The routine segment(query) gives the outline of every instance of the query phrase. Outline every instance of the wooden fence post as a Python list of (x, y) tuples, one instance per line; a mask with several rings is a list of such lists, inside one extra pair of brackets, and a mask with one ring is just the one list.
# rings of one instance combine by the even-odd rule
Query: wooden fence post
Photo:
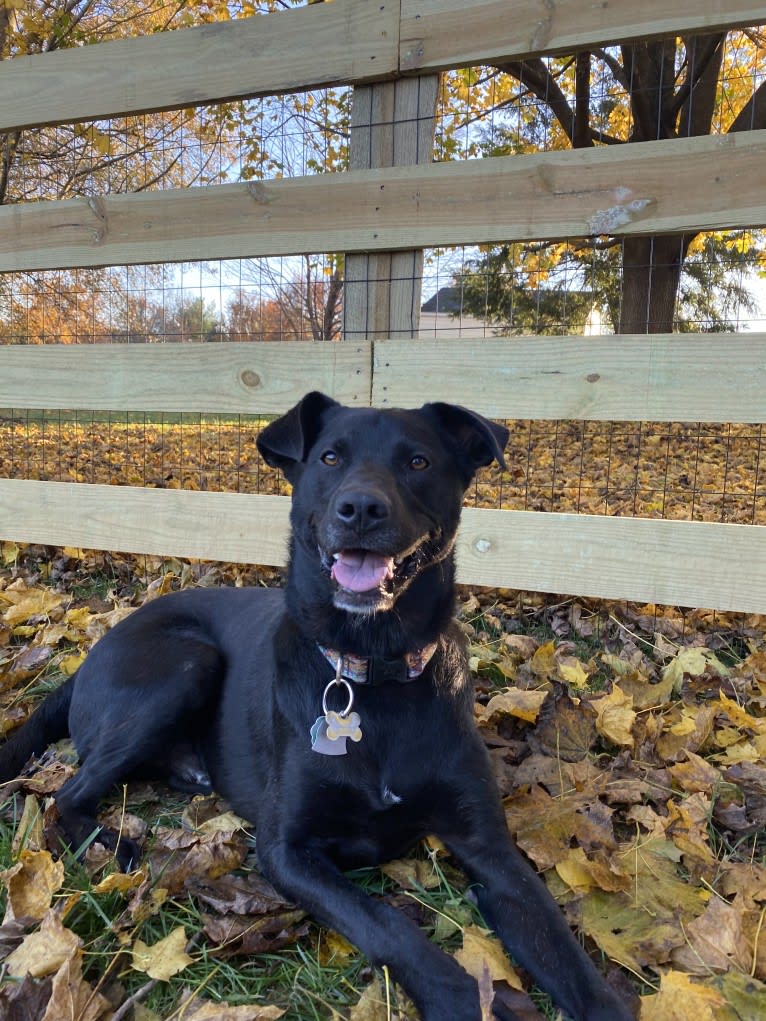
[[(350, 141), (350, 169), (365, 169), (426, 163), (432, 160), (436, 105), (439, 83), (437, 74), (354, 88)], [(343, 336), (347, 340), (416, 337), (418, 332), (423, 264), (423, 249), (391, 252), (348, 254), (345, 261), (344, 310)]]

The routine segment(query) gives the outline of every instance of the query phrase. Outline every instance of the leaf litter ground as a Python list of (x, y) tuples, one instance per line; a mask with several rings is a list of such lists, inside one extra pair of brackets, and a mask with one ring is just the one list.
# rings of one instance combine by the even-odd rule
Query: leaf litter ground
[[(642, 1021), (684, 1018), (751, 1021), (766, 1016), (766, 637), (764, 618), (547, 597), (501, 590), (461, 591), (459, 608), (476, 683), (476, 713), (504, 798), (509, 826), (588, 947), (627, 995), (641, 996)], [(276, 894), (255, 871), (249, 828), (216, 798), (182, 800), (157, 784), (132, 785), (105, 808), (105, 818), (145, 847), (141, 871), (118, 875), (99, 844), (86, 848), (81, 862), (61, 849), (52, 794), (75, 768), (72, 748), (64, 741), (3, 791), (1, 848), (5, 913), (0, 932), (0, 1016), (50, 1020), (188, 1019), (349, 1018), (353, 1021), (416, 1017), (412, 1007), (338, 935), (321, 929)], [(4, 733), (23, 722), (38, 697), (76, 668), (96, 639), (141, 603), (179, 587), (280, 583), (279, 571), (4, 543), (0, 548), (0, 695)], [(459, 873), (437, 842), (427, 842), (407, 860), (356, 877), (370, 890), (406, 911), (479, 979), (485, 1003), (498, 990), (524, 1019), (556, 1016), (507, 959), (477, 916)]]

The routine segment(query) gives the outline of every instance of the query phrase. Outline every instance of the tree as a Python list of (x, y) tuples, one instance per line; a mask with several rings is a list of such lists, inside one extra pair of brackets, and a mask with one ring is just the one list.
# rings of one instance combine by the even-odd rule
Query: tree
[[(238, 157), (238, 103), (218, 106), (0, 133), (0, 204), (67, 198), (117, 191), (144, 191), (166, 186), (183, 187), (226, 180)], [(125, 287), (125, 274), (119, 270), (99, 269), (66, 273), (28, 273), (0, 277), (0, 339), (7, 343), (25, 336), (28, 340), (69, 342), (132, 336), (142, 314), (142, 300)], [(122, 37), (164, 31), (230, 16), (229, 5), (213, 0), (131, 0), (119, 5), (98, 0), (50, 0), (29, 6), (22, 0), (0, 0), (0, 60)], [(161, 266), (143, 270), (157, 287), (164, 279)], [(254, 14), (257, 5), (243, 2), (237, 12)], [(122, 322), (114, 322), (114, 305), (122, 305)], [(258, 6), (269, 10), (278, 0), (269, 0)]]
[[(723, 32), (611, 47), (564, 57), (512, 61), (492, 70), (469, 69), (446, 77), (447, 104), (454, 110), (459, 101), (467, 113), (449, 120), (443, 155), (449, 158), (460, 145), (479, 155), (538, 151), (543, 148), (591, 147), (766, 127), (766, 84), (764, 80), (764, 38), (757, 30)], [(543, 265), (544, 280), (557, 289), (557, 270), (578, 266), (580, 289), (611, 310), (617, 332), (666, 332), (672, 329), (679, 290), (686, 298), (685, 312), (694, 320), (709, 311), (714, 322), (726, 325), (725, 311), (735, 298), (748, 301), (741, 282), (721, 271), (715, 274), (721, 302), (711, 305), (712, 296), (681, 289), (682, 271), (700, 277), (702, 259), (713, 256), (719, 271), (727, 259), (740, 267), (746, 254), (763, 257), (762, 238), (752, 240), (740, 232), (711, 241), (694, 233), (628, 237), (620, 245), (616, 240), (577, 243), (566, 247), (555, 244), (528, 246)], [(467, 310), (476, 312), (482, 298), (475, 285), (482, 272), (488, 272), (496, 302), (487, 309), (497, 321), (507, 317), (499, 302), (519, 308), (518, 292), (525, 289), (525, 278), (492, 247), (458, 277), (467, 294)], [(495, 120), (491, 137), (472, 130), (479, 116), (489, 110)], [(613, 280), (621, 273), (616, 302)]]

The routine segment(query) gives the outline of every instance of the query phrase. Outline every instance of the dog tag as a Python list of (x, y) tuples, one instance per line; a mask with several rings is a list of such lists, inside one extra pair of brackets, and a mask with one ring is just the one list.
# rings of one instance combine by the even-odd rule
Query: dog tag
[(319, 716), (310, 730), (312, 750), (321, 754), (336, 756), (347, 754), (346, 743), (346, 738), (342, 737), (331, 740), (327, 735), (327, 720), (325, 716)]
[[(324, 715), (317, 718), (310, 731), (312, 750), (326, 755), (343, 755), (347, 753), (346, 743), (348, 738), (357, 743), (362, 737), (359, 714), (351, 711), (354, 700), (353, 690), (350, 683), (341, 676), (342, 661), (339, 657), (335, 679), (329, 682), (323, 693), (322, 706)], [(344, 688), (347, 694), (347, 705), (341, 712), (328, 709), (327, 700), (329, 692), (336, 687)]]

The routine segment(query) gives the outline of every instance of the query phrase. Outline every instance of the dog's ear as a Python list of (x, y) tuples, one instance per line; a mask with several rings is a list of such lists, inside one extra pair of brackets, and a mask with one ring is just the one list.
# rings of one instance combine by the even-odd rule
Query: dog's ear
[(461, 406), (440, 402), (425, 404), (421, 410), (437, 420), (438, 428), (444, 431), (465, 460), (471, 478), (478, 468), (491, 464), (494, 459), (505, 469), (504, 449), (509, 437), (509, 432), (507, 428)]
[(269, 466), (281, 468), (288, 477), (292, 466), (303, 460), (318, 434), (321, 427), (323, 414), (330, 408), (339, 406), (338, 402), (318, 391), (312, 391), (284, 415), (272, 422), (261, 431), (256, 442), (259, 451)]

